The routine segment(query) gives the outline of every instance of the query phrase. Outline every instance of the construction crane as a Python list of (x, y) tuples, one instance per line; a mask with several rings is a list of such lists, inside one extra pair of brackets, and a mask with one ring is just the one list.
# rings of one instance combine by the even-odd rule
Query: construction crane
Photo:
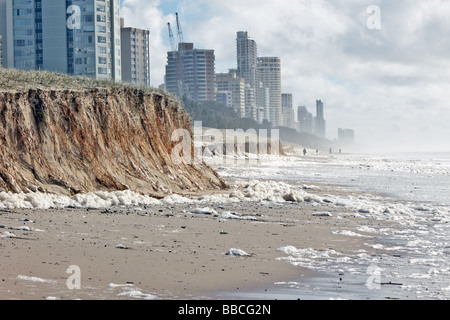
[(179, 40), (179, 44), (185, 43), (184, 42), (184, 38), (181, 25), (178, 13), (176, 13), (176, 19), (178, 35)]
[(174, 34), (173, 34), (170, 22), (169, 21), (168, 26), (170, 40), (172, 51), (176, 51), (177, 50), (176, 47), (175, 43)]
[(167, 25), (168, 27), (169, 35), (171, 46), (173, 56), (174, 54), (177, 58), (177, 71), (176, 69), (177, 75), (176, 74), (177, 79), (178, 95), (180, 98), (183, 97), (184, 93), (182, 77), (183, 77), (183, 73), (184, 72), (180, 71), (184, 69), (180, 66), (180, 61), (183, 61), (180, 57), (180, 53), (177, 49), (177, 45), (175, 43), (175, 39), (170, 22), (169, 21)]
[(181, 88), (180, 93), (180, 97), (183, 97), (185, 95), (189, 96), (189, 86), (187, 83), (186, 78), (186, 74), (184, 56), (185, 56), (184, 39), (183, 33), (180, 20), (179, 15), (180, 14), (176, 13), (177, 33), (179, 42), (178, 47), (180, 63), (179, 65), (180, 69), (179, 86)]

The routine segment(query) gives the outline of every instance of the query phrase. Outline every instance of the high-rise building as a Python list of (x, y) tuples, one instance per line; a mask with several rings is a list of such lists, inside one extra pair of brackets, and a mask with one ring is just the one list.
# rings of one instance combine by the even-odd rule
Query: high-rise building
[(255, 120), (258, 120), (257, 101), (258, 79), (257, 74), (257, 45), (255, 40), (251, 39), (248, 32), (241, 31), (237, 33), (237, 75), (245, 80), (246, 100), (245, 102), (246, 106), (246, 116)]
[(283, 126), (288, 128), (295, 129), (296, 129), (295, 117), (294, 113), (293, 104), (293, 95), (291, 94), (285, 93), (283, 94), (282, 95), (282, 102), (283, 122)]
[(2, 67), (2, 54), (3, 56), (2, 49), (2, 36), (0, 33), (0, 67)]
[(0, 34), (6, 29), (7, 55), (7, 67), (28, 70), (45, 70), (76, 75), (82, 75), (102, 79), (121, 80), (120, 4), (120, 0), (0, 0), (0, 17), (4, 22), (0, 24)]
[(215, 57), (214, 50), (195, 49), (193, 43), (180, 43), (177, 51), (168, 52), (168, 56), (166, 68), (165, 81), (165, 86), (167, 90), (180, 97), (186, 96), (192, 100), (200, 102), (205, 101), (215, 101)]
[(350, 145), (355, 143), (355, 131), (352, 129), (345, 129), (339, 128), (338, 131), (338, 140), (340, 144), (345, 145)]
[(317, 99), (316, 104), (316, 120), (315, 133), (317, 136), (325, 138), (326, 136), (326, 122), (324, 116), (324, 105), (322, 101)]
[(258, 122), (261, 123), (265, 121), (270, 122), (270, 88), (266, 87), (263, 87), (263, 83), (261, 82), (260, 82), (258, 90), (257, 103), (259, 111)]
[(309, 133), (309, 134), (313, 133), (313, 117), (312, 113), (308, 112), (307, 107), (305, 106), (299, 106), (297, 110), (299, 128), (299, 132)]
[[(216, 74), (216, 90), (217, 88), (216, 97), (216, 101), (224, 104), (223, 101), (224, 94), (228, 92), (231, 100), (227, 102), (229, 107), (231, 107), (242, 117), (246, 117), (245, 98), (245, 80), (238, 77), (236, 71), (232, 70), (227, 73), (222, 73)], [(218, 95), (222, 96), (222, 102), (217, 97)]]
[[(7, 29), (8, 22), (7, 20), (12, 18), (12, 15), (7, 16), (6, 14), (7, 10), (7, 1), (3, 0), (0, 0), (0, 34), (2, 38), (0, 42), (1, 49), (2, 53), (2, 57), (1, 58), (2, 62), (0, 66), (7, 67), (8, 63), (7, 57), (8, 53), (7, 45), (6, 38), (7, 40), (7, 35), (8, 27)], [(10, 32), (11, 34), (11, 29)]]
[(128, 27), (124, 27), (124, 22), (121, 18), (121, 54), (122, 80), (131, 83), (142, 86), (150, 87), (150, 50), (149, 46), (150, 36), (150, 31), (146, 30)]
[(257, 93), (256, 95), (257, 90), (250, 85), (249, 84), (245, 84), (245, 116), (256, 121), (259, 121), (258, 112), (259, 108), (257, 102)]
[[(270, 93), (269, 102), (270, 107), (269, 110), (269, 120), (272, 124), (275, 127), (283, 125), (282, 105), (281, 96), (282, 95), (281, 88), (281, 62), (280, 58), (276, 57), (260, 57), (257, 59), (258, 65), (258, 80), (260, 83), (260, 89), (264, 90), (268, 88)], [(259, 95), (263, 93), (258, 92)], [(259, 98), (258, 100), (264, 100)]]
[(225, 106), (228, 108), (233, 108), (232, 93), (231, 91), (217, 91), (216, 94), (216, 102)]

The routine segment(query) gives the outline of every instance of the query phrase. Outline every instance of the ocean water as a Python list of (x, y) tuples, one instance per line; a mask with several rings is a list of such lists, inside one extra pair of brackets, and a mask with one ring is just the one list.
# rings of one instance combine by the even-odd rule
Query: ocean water
[[(327, 201), (335, 205), (354, 210), (358, 216), (394, 222), (396, 227), (392, 228), (372, 229), (362, 226), (357, 231), (371, 234), (377, 239), (375, 248), (383, 250), (384, 254), (372, 256), (367, 249), (349, 256), (331, 250), (318, 252), (307, 248), (296, 248), (295, 245), (279, 248), (280, 259), (300, 267), (306, 267), (317, 272), (317, 277), (285, 283), (281, 282), (263, 293), (253, 292), (234, 294), (233, 298), (288, 299), (424, 299), (429, 300), (450, 298), (450, 153), (410, 153), (406, 154), (313, 156), (302, 158), (294, 157), (256, 166), (222, 166), (218, 171), (225, 177), (236, 179), (253, 179), (316, 184), (326, 189), (348, 191), (350, 196), (327, 196)], [(363, 235), (353, 231), (343, 231), (347, 236), (365, 239)], [(364, 195), (356, 194), (364, 190)]]

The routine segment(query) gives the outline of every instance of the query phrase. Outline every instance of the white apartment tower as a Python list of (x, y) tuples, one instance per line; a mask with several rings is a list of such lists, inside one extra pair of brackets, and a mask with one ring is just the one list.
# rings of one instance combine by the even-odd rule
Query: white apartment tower
[(283, 126), (288, 128), (295, 129), (296, 129), (295, 112), (294, 114), (293, 103), (293, 95), (288, 93), (284, 93), (283, 95), (282, 93), (282, 104), (283, 122)]
[(317, 136), (325, 138), (326, 136), (326, 121), (324, 117), (324, 104), (321, 100), (317, 100), (316, 103), (316, 110), (315, 133)]
[(297, 109), (298, 127), (298, 131), (300, 132), (312, 134), (313, 132), (313, 117), (312, 113), (309, 112), (306, 106), (299, 106)]
[(129, 27), (124, 27), (124, 22), (121, 18), (121, 46), (122, 50), (121, 54), (122, 64), (122, 79), (123, 81), (146, 87), (150, 87), (150, 49), (149, 45), (150, 37), (150, 31), (147, 30)]
[(233, 108), (239, 116), (244, 117), (246, 116), (245, 99), (245, 79), (239, 78), (234, 70), (231, 70), (227, 73), (220, 73), (216, 74), (216, 101), (220, 101), (217, 99), (217, 95), (222, 95), (222, 97), (230, 97), (226, 100), (228, 106)]
[[(281, 60), (277, 57), (260, 57), (257, 59), (258, 65), (258, 79), (260, 83), (260, 90), (264, 90), (258, 94), (260, 95), (264, 92), (266, 96), (266, 92), (268, 88), (269, 96), (269, 104), (268, 119), (274, 127), (283, 126), (282, 101), (281, 78)], [(268, 100), (267, 97), (263, 99), (259, 96), (258, 100)]]
[(256, 41), (251, 39), (248, 32), (241, 31), (237, 33), (237, 77), (245, 79), (246, 113), (246, 117), (248, 117), (257, 120), (257, 92), (258, 88), (257, 65), (257, 46)]

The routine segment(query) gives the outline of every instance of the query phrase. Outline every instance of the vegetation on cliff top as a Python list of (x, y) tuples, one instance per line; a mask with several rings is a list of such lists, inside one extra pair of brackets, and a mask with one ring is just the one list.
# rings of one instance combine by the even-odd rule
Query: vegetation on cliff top
[(74, 76), (46, 71), (25, 71), (14, 69), (6, 69), (0, 68), (0, 90), (5, 91), (20, 91), (32, 89), (40, 89), (63, 90), (69, 89), (74, 91), (81, 90), (86, 90), (98, 88), (116, 88), (118, 89), (125, 88), (142, 91), (149, 94), (162, 94), (172, 99), (176, 99), (173, 95), (163, 90), (134, 85), (129, 83), (121, 82), (117, 82), (110, 80), (99, 80), (92, 78), (81, 76)]

